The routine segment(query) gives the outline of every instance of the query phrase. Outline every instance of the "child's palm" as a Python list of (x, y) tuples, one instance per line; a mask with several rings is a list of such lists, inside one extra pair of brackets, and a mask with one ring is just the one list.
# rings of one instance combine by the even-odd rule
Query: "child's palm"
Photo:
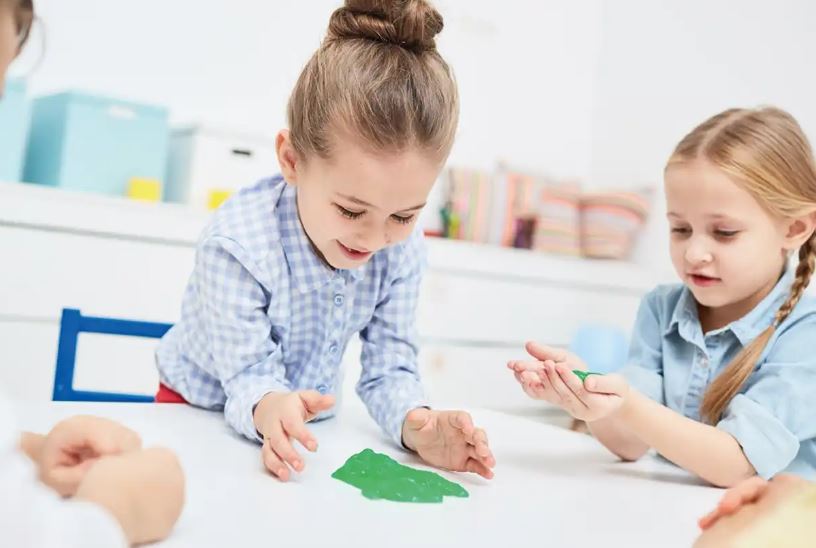
[(496, 463), (488, 446), (486, 435), (483, 430), (475, 427), (469, 414), (459, 411), (439, 411), (420, 408), (411, 411), (406, 417), (403, 429), (403, 439), (413, 447), (422, 459), (432, 465), (454, 471), (470, 471), (489, 478), (493, 475), (490, 469)]
[(623, 402), (623, 397), (617, 394), (601, 394), (585, 391), (580, 397), (584, 405), (583, 407), (575, 405), (576, 409), (570, 412), (575, 418), (589, 422), (595, 421), (607, 417), (619, 409)]
[(575, 418), (589, 422), (604, 418), (615, 412), (623, 403), (628, 386), (624, 378), (619, 375), (607, 375), (588, 379), (588, 386), (572, 371), (577, 370), (586, 370), (585, 364), (575, 355), (564, 350), (528, 343), (527, 350), (535, 360), (531, 361), (516, 361), (508, 363), (508, 367), (513, 370), (516, 378), (527, 395), (533, 398), (546, 401), (562, 408), (568, 412)]

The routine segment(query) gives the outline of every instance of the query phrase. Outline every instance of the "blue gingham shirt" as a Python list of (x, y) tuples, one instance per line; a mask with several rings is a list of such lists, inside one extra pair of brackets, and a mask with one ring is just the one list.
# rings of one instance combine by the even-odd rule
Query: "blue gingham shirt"
[(183, 298), (181, 320), (163, 337), (156, 354), (161, 381), (194, 405), (210, 409), (223, 409), (227, 423), (247, 438), (260, 440), (253, 421), (253, 408), (266, 393), (313, 389), (323, 393), (339, 393), (342, 380), (341, 361), (349, 340), (359, 332), (362, 343), (362, 373), (356, 389), (374, 419), (394, 442), (400, 444), (403, 419), (410, 409), (427, 405), (418, 374), (415, 318), (418, 290), (425, 262), (424, 243), (419, 229), (407, 241), (375, 253), (365, 265), (353, 270), (332, 270), (316, 255), (299, 220), (294, 189), (277, 176), (240, 191), (217, 210), (199, 241), (194, 269)]
[[(816, 480), (816, 351), (816, 299), (806, 295), (778, 328), (763, 353), (753, 373), (737, 395), (733, 398), (716, 427), (733, 435), (760, 476), (768, 478), (785, 471)], [(629, 364), (621, 371), (633, 386), (649, 397), (690, 418), (700, 421), (700, 405), (706, 388), (740, 350), (770, 325), (777, 310), (787, 297), (793, 280), (794, 269), (789, 269), (769, 295), (744, 317), (720, 329), (703, 334), (698, 317), (696, 302), (689, 289), (683, 285), (661, 286), (649, 293), (641, 304), (633, 333)]]

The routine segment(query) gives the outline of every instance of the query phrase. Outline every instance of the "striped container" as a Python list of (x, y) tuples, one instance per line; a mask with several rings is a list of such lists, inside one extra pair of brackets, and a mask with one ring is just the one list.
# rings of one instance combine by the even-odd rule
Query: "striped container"
[(645, 190), (640, 192), (616, 191), (589, 193), (582, 196), (580, 205), (581, 219), (581, 250), (585, 257), (624, 260), (630, 257), (637, 238), (649, 214), (650, 191)]

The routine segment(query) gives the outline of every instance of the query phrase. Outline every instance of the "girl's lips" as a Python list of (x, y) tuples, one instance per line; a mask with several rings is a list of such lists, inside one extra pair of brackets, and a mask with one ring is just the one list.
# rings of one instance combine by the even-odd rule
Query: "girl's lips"
[(358, 261), (363, 260), (367, 258), (371, 255), (371, 251), (360, 251), (346, 246), (338, 241), (338, 245), (345, 255), (349, 258), (353, 260)]
[(709, 287), (717, 284), (721, 282), (720, 278), (715, 278), (703, 275), (695, 274), (690, 274), (689, 277), (693, 284), (700, 287)]

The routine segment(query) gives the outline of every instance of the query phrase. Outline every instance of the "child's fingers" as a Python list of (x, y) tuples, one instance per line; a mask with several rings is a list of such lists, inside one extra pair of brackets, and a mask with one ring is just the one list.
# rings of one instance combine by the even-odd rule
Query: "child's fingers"
[(271, 447), (278, 456), (293, 469), (298, 472), (303, 469), (303, 462), (299, 455), (292, 445), (282, 425), (279, 422), (267, 435)]
[(572, 370), (562, 364), (555, 365), (555, 370), (560, 378), (576, 398), (586, 405), (586, 399), (587, 393), (580, 378), (572, 372)]
[(532, 341), (525, 344), (525, 348), (530, 355), (540, 361), (550, 360), (557, 361), (565, 361), (567, 358), (567, 353), (565, 350), (544, 345)]
[(760, 477), (756, 476), (743, 482), (737, 486), (727, 491), (721, 500), (717, 508), (720, 512), (728, 514), (733, 512), (744, 504), (756, 501), (767, 486), (767, 482)]
[(265, 439), (262, 448), (262, 460), (267, 470), (282, 481), (288, 481), (289, 477), (289, 469), (272, 448), (269, 439)]
[(528, 384), (532, 384), (540, 382), (540, 377), (536, 372), (528, 371), (523, 371), (520, 375), (521, 382)]
[(529, 397), (533, 399), (543, 399), (543, 395), (539, 389), (533, 388), (529, 383), (523, 383), (522, 388), (525, 394)]
[(98, 423), (91, 423), (92, 426), (100, 425), (86, 433), (87, 437), (86, 442), (88, 447), (98, 456), (111, 455), (134, 451), (141, 449), (142, 443), (140, 436), (135, 432), (114, 422), (103, 419), (97, 419)]
[(515, 360), (507, 364), (507, 367), (519, 373), (523, 371), (537, 371), (541, 369), (541, 362), (537, 361), (533, 361)]
[(91, 457), (76, 463), (59, 465), (47, 468), (41, 471), (41, 476), (44, 482), (50, 486), (60, 494), (64, 496), (72, 494), (85, 476), (89, 468), (96, 463), (100, 459), (97, 457)]
[(335, 405), (335, 398), (331, 395), (324, 395), (315, 390), (305, 390), (297, 393), (301, 400), (304, 409), (307, 415), (305, 420), (310, 420), (320, 413), (329, 409)]
[(283, 419), (283, 427), (286, 434), (289, 438), (294, 438), (305, 448), (311, 452), (316, 452), (318, 445), (317, 441), (308, 429), (303, 421), (300, 417), (295, 416)]
[(489, 446), (486, 432), (482, 428), (477, 428), (472, 437), (472, 442), (474, 455), (472, 456), (490, 468), (495, 465), (495, 459)]
[(475, 461), (481, 464), (488, 469), (492, 469), (495, 465), (495, 460), (491, 453), (487, 456), (480, 456), (476, 451), (476, 449), (472, 446), (468, 446), (466, 452), (469, 460)]
[(627, 382), (620, 374), (598, 375), (594, 374), (586, 377), (583, 386), (587, 391), (602, 394), (606, 394), (619, 395), (626, 391)]
[(570, 389), (564, 384), (553, 366), (546, 367), (546, 372), (549, 383), (561, 402), (561, 404), (569, 410), (576, 410), (587, 407), (581, 400), (577, 399)]
[(462, 411), (455, 412), (448, 413), (448, 422), (451, 427), (462, 432), (466, 439), (472, 436), (475, 430), (472, 419), (469, 413)]
[(481, 462), (475, 459), (469, 458), (466, 463), (465, 466), (466, 471), (470, 472), (475, 473), (487, 479), (492, 479), (494, 475), (491, 469), (486, 466)]
[(521, 382), (524, 391), (530, 398), (543, 400), (555, 403), (559, 401), (558, 395), (552, 389), (543, 369), (541, 372), (535, 374), (527, 372), (520, 378), (519, 382)]
[(760, 497), (767, 487), (767, 481), (760, 477), (756, 476), (744, 481), (735, 487), (727, 491), (720, 501), (716, 509), (701, 518), (698, 522), (701, 529), (707, 529), (712, 525), (721, 517), (732, 514), (745, 504), (749, 504), (755, 502)]
[(523, 386), (527, 394), (532, 398), (537, 399), (556, 402), (558, 401), (558, 397), (550, 388), (549, 390), (546, 384), (537, 378), (529, 382), (525, 383)]
[(481, 428), (476, 428), (468, 442), (476, 449), (477, 454), (481, 457), (488, 456), (490, 452), (489, 448), (489, 444), (486, 432)]
[(715, 510), (704, 516), (698, 520), (698, 526), (703, 530), (710, 528), (720, 517), (719, 511)]

